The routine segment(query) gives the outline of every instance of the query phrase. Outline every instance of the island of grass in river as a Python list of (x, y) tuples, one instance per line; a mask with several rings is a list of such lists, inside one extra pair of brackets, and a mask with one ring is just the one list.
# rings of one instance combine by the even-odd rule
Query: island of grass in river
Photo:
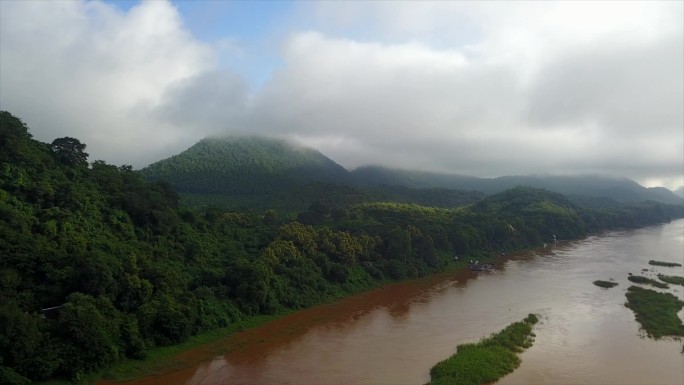
[(646, 284), (651, 285), (655, 287), (665, 289), (669, 288), (669, 286), (668, 285), (643, 276), (635, 276), (633, 275), (628, 277), (628, 280), (635, 283)]
[(493, 382), (516, 369), (520, 364), (520, 359), (517, 354), (532, 345), (532, 326), (538, 322), (536, 314), (530, 314), (522, 321), (513, 323), (498, 333), (477, 343), (458, 345), (456, 354), (432, 367), (430, 372), (431, 380), (428, 385), (466, 384), (470, 385), (485, 384)]
[(649, 264), (651, 265), (660, 266), (671, 267), (675, 267), (682, 266), (680, 263), (664, 262), (663, 261), (649, 260)]
[(593, 282), (594, 285), (605, 288), (610, 288), (614, 287), (618, 285), (618, 283), (610, 281), (598, 280), (597, 280)]
[(671, 276), (660, 274), (659, 273), (658, 278), (666, 283), (680, 285), (684, 286), (684, 277), (676, 276)]
[(634, 311), (636, 319), (649, 336), (656, 338), (660, 338), (664, 336), (684, 336), (684, 325), (677, 314), (684, 305), (684, 301), (679, 300), (677, 297), (670, 293), (662, 293), (647, 289), (635, 286), (630, 286), (626, 294), (628, 302), (625, 305)]

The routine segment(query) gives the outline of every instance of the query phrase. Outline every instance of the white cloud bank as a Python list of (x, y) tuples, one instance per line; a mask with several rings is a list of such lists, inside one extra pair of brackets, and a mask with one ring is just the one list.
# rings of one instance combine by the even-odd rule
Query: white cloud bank
[(195, 141), (197, 135), (183, 128), (158, 119), (149, 112), (163, 101), (166, 93), (175, 83), (206, 72), (214, 67), (215, 56), (210, 46), (194, 39), (183, 27), (182, 20), (174, 7), (163, 1), (144, 2), (125, 13), (110, 5), (101, 2), (59, 1), (3, 1), (0, 5), (0, 53), (1, 107), (20, 117), (28, 124), (36, 138), (49, 142), (60, 136), (74, 136), (87, 144), (91, 159), (104, 159), (120, 163), (142, 164), (168, 154), (169, 149), (180, 150), (179, 142)]
[(141, 4), (125, 14), (99, 2), (2, 3), (1, 106), (26, 120), (40, 140), (69, 135), (83, 139), (94, 158), (139, 165), (173, 153), (212, 132), (265, 133), (293, 138), (314, 146), (348, 168), (370, 164), (488, 176), (537, 173), (601, 173), (631, 177), (642, 182), (676, 187), (684, 183), (684, 41), (682, 2), (566, 2), (498, 3), (442, 2), (302, 3), (299, 16), (310, 21), (308, 31), (299, 30), (296, 18), (281, 47), (282, 65), (262, 88), (250, 95), (244, 80), (217, 66), (215, 49), (194, 39), (171, 4), (157, 1)]

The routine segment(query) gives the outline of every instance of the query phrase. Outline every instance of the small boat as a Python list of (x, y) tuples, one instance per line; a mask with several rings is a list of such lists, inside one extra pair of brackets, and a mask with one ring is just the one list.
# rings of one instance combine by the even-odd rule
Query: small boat
[(493, 265), (489, 264), (485, 264), (473, 263), (474, 264), (470, 264), (470, 269), (476, 271), (487, 271), (493, 269)]

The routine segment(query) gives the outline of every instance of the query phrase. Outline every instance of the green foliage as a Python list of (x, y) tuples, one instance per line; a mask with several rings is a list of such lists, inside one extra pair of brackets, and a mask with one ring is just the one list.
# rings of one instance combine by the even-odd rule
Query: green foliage
[(11, 368), (3, 366), (0, 366), (0, 385), (27, 385), (31, 383), (29, 379), (21, 375), (16, 372)]
[(456, 384), (475, 385), (492, 383), (512, 371), (520, 365), (520, 360), (516, 353), (518, 353), (532, 345), (532, 326), (538, 322), (537, 315), (531, 314), (522, 321), (514, 323), (499, 332), (477, 343), (458, 345), (456, 354), (432, 367), (430, 371), (431, 379), (430, 384)]
[(680, 285), (684, 286), (684, 277), (678, 276), (671, 276), (660, 274), (658, 274), (658, 278), (663, 281), (667, 283), (672, 284)]
[(668, 262), (653, 260), (649, 260), (649, 264), (651, 265), (669, 267), (678, 267), (683, 266), (679, 263), (676, 263)]
[(618, 285), (618, 283), (610, 281), (598, 280), (597, 280), (593, 282), (594, 285), (605, 288), (610, 288), (614, 287)]
[(668, 285), (643, 276), (638, 276), (630, 275), (628, 278), (629, 281), (636, 283), (651, 285), (659, 288), (663, 288), (664, 289), (669, 287)]
[(628, 302), (626, 304), (635, 314), (636, 319), (649, 336), (657, 339), (666, 336), (684, 336), (684, 325), (677, 314), (684, 305), (684, 301), (679, 300), (677, 297), (670, 293), (662, 293), (635, 286), (630, 286), (626, 294)]
[(55, 153), (58, 160), (68, 165), (74, 166), (78, 165), (83, 166), (87, 166), (87, 160), (88, 154), (84, 152), (86, 145), (81, 143), (78, 139), (67, 137), (58, 138), (53, 141), (51, 145), (51, 149)]
[(142, 170), (142, 174), (152, 180), (167, 180), (181, 192), (242, 195), (264, 194), (279, 190), (288, 189), (311, 182), (322, 182), (335, 183), (346, 177), (347, 171), (315, 150), (300, 147), (278, 140), (254, 137), (237, 137), (235, 138), (216, 138), (204, 139), (179, 155), (157, 162)]

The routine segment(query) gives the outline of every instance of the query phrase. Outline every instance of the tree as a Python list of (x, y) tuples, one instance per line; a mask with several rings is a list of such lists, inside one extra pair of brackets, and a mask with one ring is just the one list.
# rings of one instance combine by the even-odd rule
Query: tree
[(6, 111), (0, 111), (0, 163), (5, 162), (15, 162), (19, 158), (19, 154), (25, 152), (27, 144), (31, 138), (26, 125), (18, 118)]
[(86, 166), (87, 162), (88, 154), (84, 152), (86, 145), (82, 143), (77, 139), (70, 137), (62, 137), (54, 140), (51, 145), (51, 148), (61, 162), (71, 166), (78, 165)]

